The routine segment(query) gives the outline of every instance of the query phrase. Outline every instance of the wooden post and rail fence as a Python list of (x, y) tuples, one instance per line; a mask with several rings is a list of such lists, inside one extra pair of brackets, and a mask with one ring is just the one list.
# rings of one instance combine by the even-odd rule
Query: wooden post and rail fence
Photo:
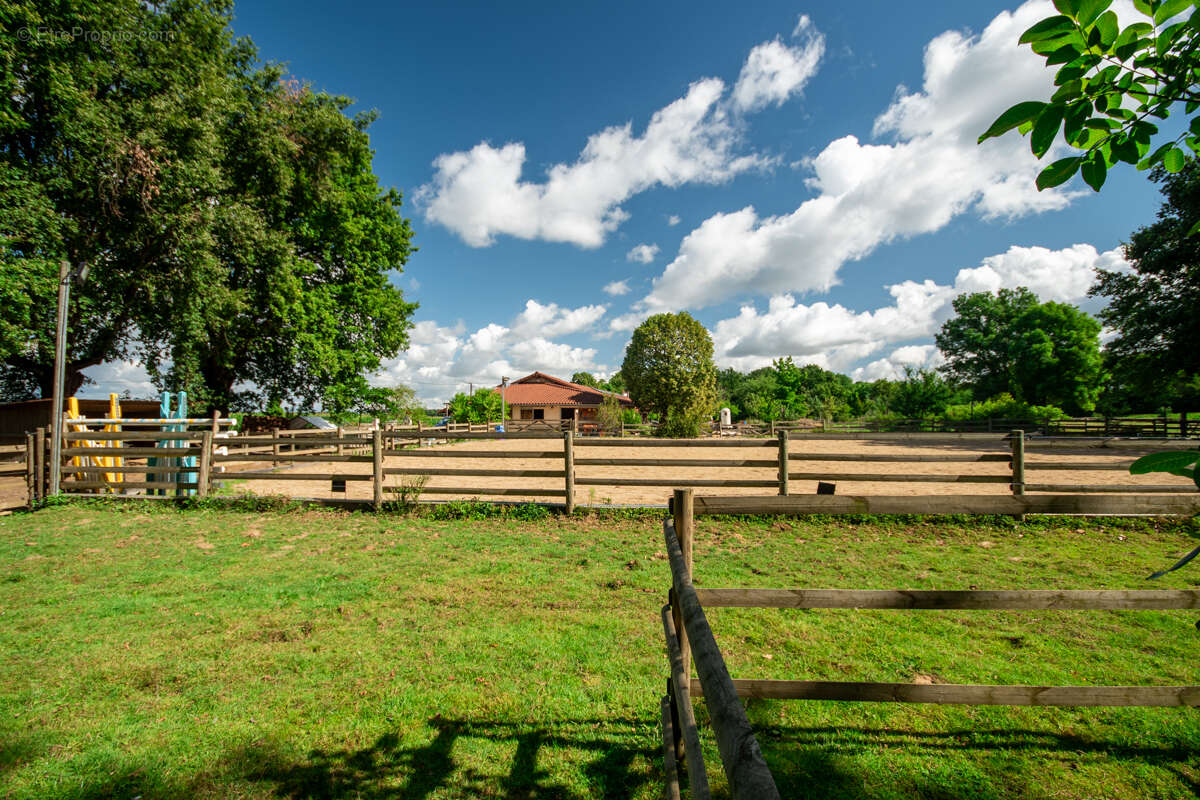
[[(662, 522), (672, 584), (661, 614), (669, 665), (666, 696), (661, 701), (665, 774), (668, 797), (679, 797), (679, 770), (685, 765), (693, 799), (711, 796), (691, 699), (703, 697), (733, 799), (740, 800), (780, 797), (749, 722), (741, 698), (756, 698), (1016, 706), (1200, 706), (1200, 685), (1166, 686), (1040, 686), (900, 683), (888, 682), (732, 679), (703, 609), (712, 608), (955, 610), (1167, 610), (1200, 608), (1200, 590), (869, 590), (835, 589), (698, 588), (693, 584), (695, 517), (708, 514), (813, 514), (813, 500), (842, 501), (849, 498), (802, 496), (764, 498), (742, 497), (694, 497), (692, 489), (677, 489), (671, 501), (671, 515)], [(924, 513), (992, 513), (987, 509), (971, 508), (964, 498), (902, 498), (935, 502)], [(1056, 497), (1022, 496), (990, 498), (1033, 512), (1055, 507)], [(1181, 497), (1158, 497), (1159, 513), (1200, 513), (1200, 497), (1179, 504)], [(822, 507), (821, 513), (860, 513), (852, 504)], [(1118, 497), (1083, 497), (1075, 499), (1107, 506)]]
[[(558, 502), (573, 510), (581, 487), (667, 487), (759, 489), (783, 497), (792, 496), (798, 482), (818, 482), (833, 490), (835, 485), (937, 483), (1004, 485), (1010, 495), (945, 495), (956, 508), (962, 496), (989, 513), (1040, 513), (1005, 509), (1026, 507), (1008, 500), (1046, 496), (1121, 495), (1117, 504), (1085, 504), (1059, 499), (1059, 505), (1124, 508), (1141, 497), (1198, 494), (1193, 482), (1167, 477), (1175, 482), (1052, 483), (1055, 471), (1126, 471), (1133, 459), (1110, 462), (1040, 457), (1061, 448), (1101, 453), (1129, 453), (1196, 446), (1185, 441), (1027, 437), (1021, 430), (1003, 434), (795, 434), (780, 429), (773, 439), (666, 439), (581, 437), (572, 432), (466, 432), (430, 437), (428, 429), (390, 427), (376, 431), (276, 431), (266, 436), (227, 436), (203, 420), (204, 430), (78, 430), (80, 421), (72, 421), (64, 440), (64, 493), (101, 492), (116, 495), (147, 491), (212, 492), (220, 480), (329, 482), (332, 491), (343, 491), (347, 483), (372, 482), (370, 501), (305, 497), (313, 502), (341, 505), (367, 504), (377, 507), (398, 494), (406, 503), (423, 496), (522, 498)], [(42, 428), (27, 437), (24, 461), (12, 473), (25, 476), (31, 503), (43, 499), (51, 433)], [(905, 507), (904, 514), (939, 500), (932, 496), (802, 495), (826, 509), (852, 505), (865, 514), (868, 508)], [(865, 440), (890, 445), (951, 446), (940, 452), (818, 452), (806, 445), (809, 441)], [(948, 471), (863, 472), (874, 464), (906, 465), (918, 470), (922, 464), (963, 465)], [(545, 468), (504, 468), (504, 459), (551, 461)], [(519, 443), (508, 450), (473, 448), (472, 443), (503, 439)], [(632, 477), (594, 468), (639, 467), (652, 477)], [(424, 484), (430, 478), (487, 478), (477, 484), (467, 479), (450, 486)], [(305, 466), (346, 464), (346, 472), (304, 471)], [(89, 464), (88, 458), (119, 457), (119, 465)], [(259, 464), (266, 468), (226, 472), (227, 467)], [(462, 447), (428, 446), (439, 441), (465, 441)], [(439, 457), (457, 459), (454, 467), (437, 467)], [(173, 460), (199, 456), (185, 468)], [(686, 469), (704, 477), (673, 477)], [(498, 478), (515, 485), (493, 485)]]

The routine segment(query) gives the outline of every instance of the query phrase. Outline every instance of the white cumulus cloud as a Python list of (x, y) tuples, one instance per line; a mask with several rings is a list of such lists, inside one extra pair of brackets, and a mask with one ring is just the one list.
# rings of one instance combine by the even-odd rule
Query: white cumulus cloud
[(943, 285), (930, 280), (908, 280), (887, 287), (894, 303), (871, 311), (855, 311), (838, 304), (797, 302), (791, 293), (771, 297), (765, 312), (746, 304), (736, 316), (715, 323), (713, 334), (717, 363), (744, 371), (767, 365), (774, 359), (789, 354), (801, 362), (814, 363), (843, 372), (856, 363), (889, 347), (898, 348), (891, 354), (851, 373), (863, 380), (902, 374), (904, 365), (919, 367), (940, 364), (935, 345), (928, 342), (900, 345), (932, 337), (953, 312), (951, 302), (962, 293), (1026, 286), (1045, 300), (1083, 302), (1098, 270), (1123, 270), (1129, 268), (1119, 248), (1100, 253), (1091, 245), (1078, 244), (1061, 250), (1014, 246), (1004, 253), (986, 257), (978, 267), (959, 269), (953, 285)]
[(719, 78), (703, 78), (692, 83), (685, 95), (654, 113), (642, 134), (636, 134), (631, 122), (609, 127), (590, 136), (575, 162), (553, 164), (540, 182), (522, 177), (527, 155), (523, 142), (509, 142), (498, 147), (485, 141), (466, 151), (441, 154), (433, 162), (435, 173), (431, 181), (418, 189), (415, 199), (429, 221), (444, 225), (473, 247), (490, 246), (499, 235), (568, 243), (587, 248), (598, 247), (629, 215), (620, 205), (634, 195), (656, 186), (675, 187), (691, 183), (720, 183), (749, 170), (771, 166), (773, 159), (737, 150), (742, 137), (741, 115), (773, 103), (780, 104), (801, 90), (816, 69), (824, 46), (822, 37), (806, 23), (797, 30), (804, 42), (793, 48), (776, 39), (753, 48), (731, 94)]
[(657, 256), (660, 250), (658, 244), (647, 244), (643, 243), (632, 248), (626, 255), (626, 260), (646, 264), (651, 263)]
[(752, 49), (740, 73), (731, 95), (732, 108), (741, 112), (755, 111), (772, 104), (781, 105), (792, 96), (800, 92), (816, 72), (824, 51), (824, 38), (814, 29), (807, 15), (801, 15), (793, 33), (793, 37), (802, 37), (804, 41), (798, 46), (787, 46), (779, 38), (758, 45)]
[(409, 350), (383, 364), (374, 381), (386, 385), (406, 384), (413, 387), (422, 401), (431, 406), (444, 402), (456, 392), (466, 391), (472, 382), (476, 387), (496, 385), (504, 375), (515, 379), (538, 369), (567, 378), (576, 371), (607, 369), (606, 365), (596, 362), (597, 350), (554, 341), (558, 337), (581, 333), (593, 328), (606, 312), (604, 305), (588, 305), (572, 308), (530, 299), (507, 325), (493, 322), (470, 332), (462, 324), (443, 326), (432, 320), (417, 321), (411, 332)]
[(833, 141), (807, 163), (813, 174), (807, 185), (817, 193), (789, 214), (761, 218), (752, 206), (711, 216), (684, 238), (677, 253), (639, 306), (655, 311), (705, 307), (751, 290), (765, 295), (825, 291), (836, 284), (843, 263), (864, 257), (886, 242), (939, 230), (958, 215), (973, 212), (985, 218), (1005, 218), (1060, 208), (1072, 197), (1061, 189), (1037, 193), (1033, 180), (1043, 164), (1031, 157), (1026, 140), (1014, 134), (976, 145), (977, 137), (999, 113), (1018, 100), (1048, 95), (1052, 78), (1039, 57), (1016, 45), (1019, 34), (1048, 12), (1045, 2), (1032, 2), (996, 16), (978, 37), (952, 30), (938, 36), (925, 48), (923, 88), (912, 92), (900, 87), (894, 102), (875, 120), (874, 135), (891, 141), (867, 144), (850, 134)]
[(612, 281), (603, 287), (604, 292), (612, 296), (621, 296), (627, 294), (631, 291), (626, 280)]

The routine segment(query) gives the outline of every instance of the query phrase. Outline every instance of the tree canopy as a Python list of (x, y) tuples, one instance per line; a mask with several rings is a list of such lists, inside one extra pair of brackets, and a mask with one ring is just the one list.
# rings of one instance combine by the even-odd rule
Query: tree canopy
[[(1036, 178), (1039, 190), (1060, 185), (1077, 173), (1097, 192), (1106, 180), (1108, 169), (1123, 161), (1143, 169), (1159, 166), (1176, 173), (1200, 151), (1200, 88), (1200, 14), (1192, 0), (1132, 0), (1142, 18), (1121, 28), (1110, 0), (1053, 0), (1059, 14), (1045, 18), (1026, 30), (1018, 41), (1045, 58), (1047, 67), (1058, 66), (1054, 80), (1056, 90), (1048, 100), (1020, 102), (1007, 110), (978, 138), (980, 142), (1016, 128), (1030, 136), (1031, 151), (1040, 159), (1049, 151), (1061, 129), (1064, 141), (1079, 153), (1052, 162)], [(1189, 118), (1188, 129), (1172, 140), (1153, 146), (1160, 129), (1154, 121), (1168, 118), (1180, 103)]]
[(945, 323), (935, 339), (947, 362), (941, 369), (953, 382), (970, 388), (976, 400), (984, 400), (1009, 392), (1018, 401), (1035, 405), (1054, 405), (1073, 413), (1087, 413), (1094, 409), (1104, 377), (1099, 346), (1100, 323), (1077, 307), (1055, 302), (1039, 302), (1038, 297), (1024, 287), (1014, 290), (1002, 289), (995, 293), (983, 292), (960, 295), (952, 303), (956, 315)]
[(650, 317), (635, 329), (620, 370), (632, 400), (640, 409), (660, 415), (660, 434), (671, 436), (697, 436), (703, 423), (711, 417), (716, 399), (716, 368), (713, 362), (713, 343), (705, 327), (684, 311), (676, 314), (659, 314)]
[(1200, 219), (1200, 164), (1193, 162), (1176, 174), (1156, 169), (1151, 178), (1161, 183), (1165, 199), (1156, 222), (1133, 233), (1125, 252), (1133, 271), (1101, 271), (1090, 293), (1108, 298), (1109, 304), (1100, 314), (1101, 320), (1117, 334), (1106, 346), (1107, 365), (1112, 375), (1110, 404), (1120, 411), (1148, 404), (1153, 408), (1175, 403), (1194, 409), (1200, 406), (1200, 302), (1200, 239), (1188, 234)]
[[(283, 78), (277, 66), (258, 67), (253, 45), (229, 34), (231, 5), (223, 0), (145, 4), (130, 0), (105, 0), (79, 8), (20, 2), (6, 6), (5, 27), (35, 32), (27, 37), (0, 36), (0, 390), (13, 397), (50, 393), (58, 260), (90, 265), (91, 279), (72, 294), (67, 391), (79, 388), (83, 368), (140, 354), (160, 387), (187, 390), (197, 402), (222, 408), (291, 403), (346, 411), (370, 391), (365, 375), (404, 346), (413, 307), (387, 279), (407, 261), (411, 228), (399, 213), (400, 194), (381, 189), (372, 171), (367, 114), (347, 119), (348, 99), (320, 93)], [(129, 31), (131, 36), (98, 38), (59, 35), (74, 29)]]
[(461, 392), (454, 395), (449, 402), (448, 407), (451, 416), (457, 422), (471, 422), (475, 423), (501, 420), (502, 408), (502, 399), (500, 393), (492, 388), (479, 388), (472, 394)]

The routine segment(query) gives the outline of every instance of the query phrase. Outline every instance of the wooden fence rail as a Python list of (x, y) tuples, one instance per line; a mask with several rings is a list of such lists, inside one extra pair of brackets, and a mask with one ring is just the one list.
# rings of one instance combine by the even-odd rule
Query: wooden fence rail
[[(704, 764), (693, 755), (699, 745), (690, 700), (703, 697), (718, 743), (722, 763), (734, 798), (778, 797), (774, 783), (746, 717), (740, 698), (809, 699), (844, 701), (1029, 706), (1200, 706), (1200, 685), (1166, 686), (1045, 686), (896, 683), (892, 682), (732, 679), (704, 612), (705, 607), (802, 609), (955, 610), (1171, 610), (1200, 608), (1200, 590), (879, 590), (732, 588), (695, 588), (692, 581), (695, 516), (722, 510), (726, 500), (736, 499), (741, 513), (768, 514), (796, 504), (800, 498), (695, 498), (691, 489), (676, 489), (671, 502), (672, 515), (663, 524), (672, 584), (662, 616), (669, 661), (668, 695), (663, 699), (664, 759), (668, 766), (668, 794), (682, 748), (694, 796), (705, 796), (707, 781)], [(690, 677), (693, 658), (698, 677)], [(1032, 500), (1016, 496), (1005, 500)]]
[[(221, 480), (329, 481), (332, 492), (344, 491), (346, 482), (370, 481), (380, 501), (397, 494), (407, 502), (424, 495), (558, 498), (573, 510), (577, 487), (674, 487), (757, 489), (799, 502), (779, 506), (781, 513), (876, 513), (1113, 514), (1194, 513), (1197, 492), (1191, 480), (1166, 476), (1155, 483), (1054, 481), (1065, 470), (1105, 473), (1126, 469), (1138, 452), (1193, 446), (1179, 440), (1082, 439), (1067, 437), (1027, 437), (1022, 433), (829, 433), (800, 438), (783, 429), (772, 439), (671, 439), (578, 437), (572, 432), (526, 431), (507, 433), (461, 431), (452, 434), (413, 427), (363, 431), (346, 429), (236, 436), (206, 431), (72, 431), (65, 436), (64, 458), (118, 458), (122, 464), (103, 470), (63, 468), (80, 479), (63, 485), (66, 492), (103, 490), (117, 493), (146, 488), (124, 482), (124, 473), (170, 474), (168, 469), (149, 469), (144, 458), (197, 458), (206, 451), (205, 491)], [(1008, 486), (1008, 494), (925, 495), (903, 496), (854, 494), (854, 484), (947, 484)], [(31, 501), (42, 498), (49, 437), (44, 429), (27, 440), (25, 459), (6, 469), (13, 477), (25, 476)], [(945, 446), (943, 452), (824, 452), (844, 440), (920, 447)], [(525, 485), (424, 485), (421, 480), (429, 477), (520, 480)], [(1100, 449), (1122, 457), (1120, 463), (1051, 457), (1056, 451), (1094, 453)], [(757, 501), (751, 498), (706, 498), (736, 514)], [(851, 492), (831, 495), (794, 494), (802, 481)], [(498, 440), (513, 441), (515, 449), (495, 450), (470, 445)], [(496, 459), (543, 460), (557, 463), (508, 467)], [(611, 473), (610, 467), (642, 468), (646, 477)], [(321, 465), (355, 465), (329, 475), (315, 469)], [(232, 464), (263, 465), (240, 472), (225, 472)], [(646, 455), (607, 455), (614, 446)], [(200, 482), (198, 462), (183, 480)], [(910, 465), (912, 470), (871, 469), (888, 464)], [(429, 445), (447, 441), (463, 441), (462, 447), (446, 448)], [(813, 439), (827, 441), (817, 453), (806, 444)], [(467, 462), (437, 466), (439, 457)], [(399, 478), (405, 486), (382, 486), (385, 481)], [(933, 465), (963, 465), (939, 473)], [(211, 437), (211, 450), (202, 446), (205, 436)], [(112, 478), (112, 487), (94, 486)], [(681, 476), (682, 468), (701, 470)], [(375, 461), (382, 461), (375, 479)]]

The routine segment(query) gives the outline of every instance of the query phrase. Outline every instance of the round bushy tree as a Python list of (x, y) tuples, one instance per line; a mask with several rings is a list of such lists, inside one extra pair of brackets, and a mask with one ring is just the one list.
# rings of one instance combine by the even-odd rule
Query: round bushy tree
[(698, 321), (685, 312), (674, 314), (665, 313), (650, 317), (635, 330), (627, 348), (621, 372), (633, 402), (644, 411), (655, 413), (659, 416), (659, 434), (672, 437), (693, 437), (699, 435), (704, 424), (710, 416), (716, 399), (716, 369), (713, 359), (713, 345), (709, 333)]

